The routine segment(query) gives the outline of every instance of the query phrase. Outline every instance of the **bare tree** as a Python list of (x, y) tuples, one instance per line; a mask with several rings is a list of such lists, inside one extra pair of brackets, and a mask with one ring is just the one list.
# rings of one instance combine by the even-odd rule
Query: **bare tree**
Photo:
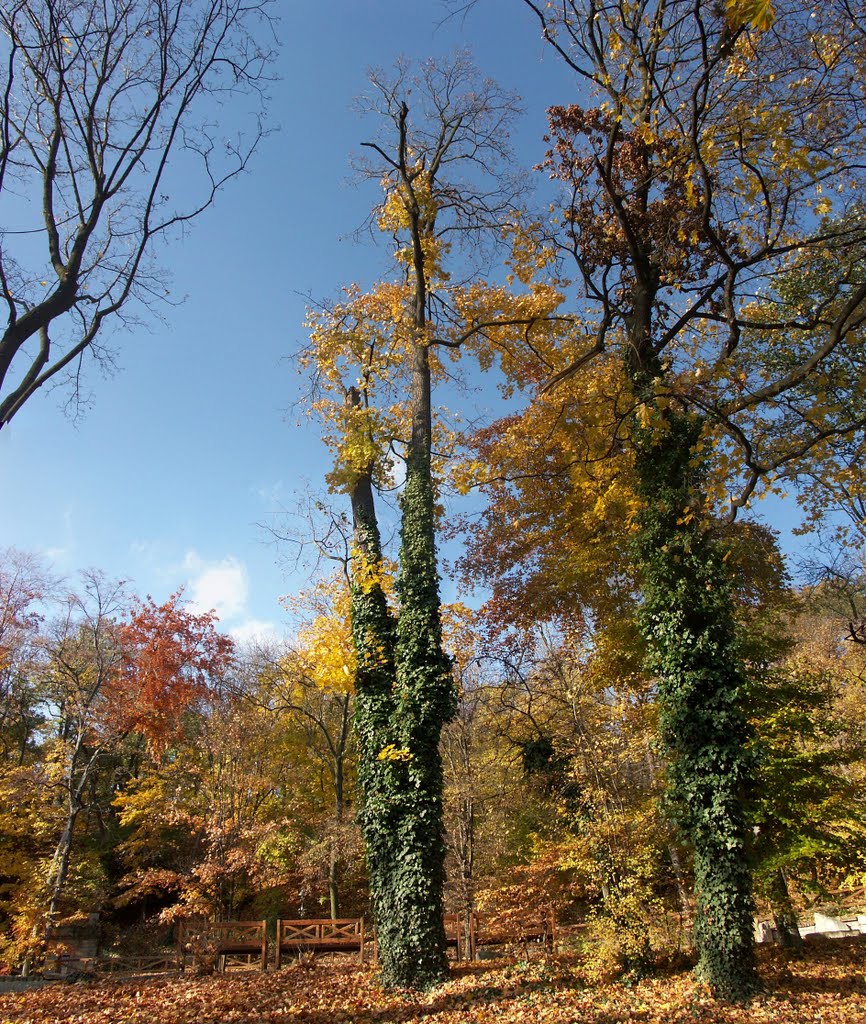
[[(183, 228), (212, 204), (221, 186), (244, 170), (264, 133), (262, 125), (273, 35), (269, 0), (9, 0), (0, 13), (0, 283), (8, 320), (0, 340), (0, 428), (8, 423), (34, 393), (47, 382), (70, 384), (73, 408), (80, 399), (81, 372), (86, 354), (110, 368), (111, 353), (101, 340), (111, 322), (126, 325), (168, 295), (164, 272), (153, 258), (154, 242)], [(240, 102), (244, 109), (235, 138), (226, 137)]]
[(41, 717), (38, 707), (38, 690), (29, 671), (37, 658), (38, 631), (41, 622), (40, 607), (56, 584), (38, 557), (13, 549), (0, 550), (0, 776), (11, 768), (22, 768), (34, 744), (34, 739)]

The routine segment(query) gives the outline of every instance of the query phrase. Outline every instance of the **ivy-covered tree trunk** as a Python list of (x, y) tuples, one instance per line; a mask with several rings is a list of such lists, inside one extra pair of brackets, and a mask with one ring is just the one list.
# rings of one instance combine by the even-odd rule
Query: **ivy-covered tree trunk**
[(358, 662), (356, 681), (356, 731), (360, 742), (359, 779), (363, 794), (362, 827), (365, 839), (382, 979), (387, 987), (428, 988), (445, 979), (447, 966), (442, 903), (445, 849), (442, 815), (442, 768), (438, 745), (442, 727), (454, 713), (455, 697), (449, 662), (442, 650), (433, 524), (433, 497), (429, 472), (410, 461), (403, 498), (403, 527), (399, 581), (400, 615), (395, 627), (378, 575), (381, 559), (378, 529), (372, 511), (372, 492), (362, 501), (366, 483), (359, 480), (354, 493), (356, 556), (362, 563), (352, 583), (353, 638)]
[(443, 653), (434, 524), (434, 499), (431, 466), (430, 379), (427, 348), (420, 344), (413, 347), (412, 437), (408, 451), (406, 480), (401, 500), (402, 516), (400, 567), (397, 588), (400, 611), (395, 625), (380, 580), (381, 549), (369, 473), (356, 482), (353, 492), (356, 558), (352, 587), (353, 637), (358, 661), (356, 727), (361, 749), (359, 776), (364, 798), (362, 825), (366, 846), (382, 982), (388, 987), (427, 989), (444, 980), (448, 972), (443, 916), (445, 846), (442, 799), (443, 777), (439, 745), (441, 730), (457, 709), (449, 658)]
[[(431, 291), (441, 290), (433, 309), (451, 311), (461, 306), (444, 293), (454, 287), (443, 265), (456, 231), (470, 247), (514, 210), (515, 191), (507, 140), (514, 99), (480, 76), (462, 54), (450, 63), (425, 62), (411, 77), (403, 64), (392, 81), (374, 72), (371, 110), (384, 118), (385, 130), (364, 145), (372, 159), (363, 172), (381, 182), (385, 193), (372, 221), (399, 242), (394, 258), (396, 279), (311, 320), (316, 363), (325, 392), (339, 394), (349, 408), (326, 399), (317, 403), (335, 430), (331, 437), (338, 458), (332, 482), (352, 493), (355, 549), (352, 560), (352, 617), (358, 666), (356, 716), (360, 750), (359, 777), (364, 799), (362, 824), (366, 842), (382, 980), (387, 986), (429, 989), (448, 975), (442, 910), (445, 850), (442, 800), (443, 774), (438, 744), (443, 726), (457, 709), (449, 658), (443, 652), (435, 542), (435, 487), (432, 458), (431, 348), (458, 348), (481, 327), (460, 325), (449, 311), (441, 318), (430, 313)], [(406, 477), (401, 499), (402, 518), (396, 614), (392, 617), (381, 581), (381, 549), (373, 501), (373, 478), (389, 478), (395, 451), (405, 451)], [(420, 124), (410, 123), (408, 99), (415, 89)], [(468, 183), (455, 173), (467, 162), (472, 168)], [(483, 168), (493, 181), (475, 187)]]
[(644, 595), (640, 625), (648, 650), (648, 668), (658, 680), (661, 736), (669, 758), (668, 790), (679, 824), (694, 850), (696, 901), (695, 937), (699, 955), (698, 974), (720, 997), (732, 1000), (747, 999), (758, 987), (753, 948), (753, 901), (743, 801), (751, 770), (746, 752), (747, 724), (740, 703), (744, 680), (724, 553), (710, 534), (703, 510), (703, 470), (696, 450), (703, 420), (685, 411), (656, 409), (645, 386), (647, 423), (635, 425), (634, 440), (638, 486), (643, 505), (635, 547)]
[(449, 661), (442, 651), (438, 585), (433, 534), (433, 499), (429, 468), (410, 459), (402, 502), (403, 519), (398, 594), (401, 609), (397, 625), (396, 694), (392, 726), (395, 748), (388, 759), (394, 812), (392, 823), (399, 849), (390, 874), (390, 886), (377, 895), (377, 920), (382, 978), (387, 985), (427, 988), (444, 980), (448, 973), (443, 917), (443, 901), (445, 848), (442, 800), (443, 777), (439, 743), (442, 727), (454, 714), (455, 701)]
[(388, 753), (396, 750), (392, 728), (392, 716), (395, 703), (395, 625), (381, 581), (382, 561), (380, 536), (375, 513), (371, 475), (368, 471), (355, 482), (352, 492), (355, 549), (351, 591), (352, 634), (357, 664), (355, 682), (356, 699), (355, 728), (359, 744), (358, 780), (363, 797), (360, 820), (365, 843), (374, 913), (379, 921), (384, 897), (391, 887), (391, 874), (398, 857), (397, 813), (393, 796), (395, 763)]

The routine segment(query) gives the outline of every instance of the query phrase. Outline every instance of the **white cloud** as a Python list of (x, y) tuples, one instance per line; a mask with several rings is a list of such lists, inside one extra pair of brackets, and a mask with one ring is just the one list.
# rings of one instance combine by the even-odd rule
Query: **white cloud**
[(266, 485), (253, 487), (253, 492), (260, 502), (271, 507), (275, 505), (280, 507), (285, 488), (282, 479)]
[(163, 547), (162, 542), (138, 540), (131, 545), (131, 551), (143, 560), (157, 563), (150, 569), (176, 586), (179, 578), (184, 579), (184, 600), (189, 611), (195, 614), (202, 614), (214, 611), (219, 619), (220, 629), (239, 643), (267, 643), (279, 639), (283, 631), (276, 622), (252, 617), (250, 606), (251, 585), (248, 569), (243, 560), (233, 555), (217, 558), (205, 558), (195, 549), (188, 549), (180, 562), (165, 563), (158, 559)]
[(239, 644), (254, 643), (261, 643), (265, 644), (279, 639), (281, 634), (277, 626), (271, 621), (249, 618), (229, 630), (229, 636)]
[(215, 611), (221, 622), (239, 618), (245, 614), (249, 595), (249, 579), (246, 566), (233, 555), (217, 561), (205, 561), (193, 550), (189, 550), (184, 558), (183, 569), (190, 574), (185, 593), (191, 611), (198, 613)]
[(65, 547), (48, 547), (41, 550), (42, 554), (51, 565), (57, 565), (69, 561), (69, 549)]

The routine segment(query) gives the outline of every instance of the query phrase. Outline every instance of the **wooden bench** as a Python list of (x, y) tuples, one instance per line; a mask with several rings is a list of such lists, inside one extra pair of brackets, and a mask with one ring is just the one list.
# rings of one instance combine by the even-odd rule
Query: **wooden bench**
[(547, 951), (554, 952), (556, 937), (556, 924), (554, 910), (535, 913), (511, 912), (493, 917), (473, 914), (471, 925), (471, 943), (470, 958), (475, 959), (478, 946), (514, 945), (542, 944)]
[(360, 962), (364, 963), (365, 938), (364, 917), (347, 919), (327, 919), (281, 920), (277, 921), (276, 956), (276, 967), (280, 968), (283, 953), (358, 952)]
[(267, 921), (234, 921), (218, 922), (192, 921), (180, 922), (177, 939), (182, 958), (182, 969), (186, 967), (187, 960), (200, 951), (212, 952), (218, 959), (219, 969), (225, 971), (227, 957), (235, 956), (258, 957), (262, 971), (266, 971), (268, 950), (267, 933)]
[[(466, 915), (453, 913), (444, 915), (443, 920), (446, 938), (446, 947), (455, 948), (457, 961), (466, 958), (467, 952)], [(472, 914), (469, 918), (469, 950), (473, 950), (474, 919), (476, 915)], [(470, 951), (468, 958), (474, 959), (474, 954)]]

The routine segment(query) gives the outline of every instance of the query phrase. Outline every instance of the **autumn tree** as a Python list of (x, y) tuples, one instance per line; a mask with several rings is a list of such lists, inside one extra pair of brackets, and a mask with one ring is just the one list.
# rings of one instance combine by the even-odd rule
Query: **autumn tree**
[[(651, 968), (653, 947), (670, 936), (664, 934), (665, 911), (684, 901), (681, 856), (660, 809), (661, 768), (655, 749), (657, 709), (651, 684), (640, 671), (642, 644), (631, 619), (617, 632), (604, 628), (563, 634), (550, 622), (529, 623), (528, 609), (519, 640), (508, 645), (520, 653), (495, 691), (493, 725), (516, 750), (527, 787), (539, 804), (540, 819), (523, 854), (530, 873), (559, 878), (569, 901), (580, 907), (598, 942), (594, 955), (597, 971), (615, 969), (635, 979)], [(558, 897), (552, 889), (547, 898), (553, 905)]]
[[(800, 578), (808, 584), (825, 613), (843, 620), (850, 643), (866, 644), (866, 473), (863, 468), (866, 457), (866, 431), (861, 430), (828, 437), (813, 454), (806, 466), (797, 466), (799, 474), (785, 474), (785, 483), (794, 489), (805, 518), (801, 532), (809, 538), (809, 554), (800, 558)], [(790, 306), (807, 304), (829, 308), (839, 304), (845, 293), (839, 289), (840, 270), (850, 279), (866, 275), (866, 251), (854, 251), (848, 255), (848, 266), (840, 266), (839, 253), (829, 248), (807, 268), (797, 269), (781, 278), (776, 289)], [(863, 413), (863, 390), (856, 387), (863, 370), (863, 329), (859, 330), (860, 345), (836, 360), (831, 373), (826, 375), (823, 390), (816, 395), (798, 395), (800, 405), (844, 405), (850, 416)], [(779, 428), (790, 430), (792, 417), (788, 416)], [(772, 307), (767, 303), (761, 313), (772, 314)], [(853, 216), (854, 223), (862, 214), (858, 209)]]
[[(442, 770), (438, 746), (441, 729), (454, 713), (455, 695), (449, 660), (442, 647), (435, 537), (437, 484), (434, 463), (433, 381), (443, 373), (439, 352), (457, 347), (475, 332), (454, 309), (472, 293), (472, 267), (458, 263), (454, 270), (470, 284), (452, 282), (449, 265), (463, 245), (503, 222), (514, 201), (514, 184), (506, 173), (508, 125), (515, 101), (478, 75), (462, 54), (449, 64), (424, 63), (417, 74), (402, 66), (393, 80), (374, 74), (369, 107), (384, 126), (381, 135), (366, 145), (370, 158), (365, 171), (383, 186), (384, 198), (372, 220), (394, 239), (395, 276), (365, 295), (351, 288), (345, 302), (311, 315), (312, 350), (320, 390), (317, 407), (325, 416), (337, 460), (330, 485), (350, 495), (353, 515), (352, 626), (356, 657), (356, 726), (360, 750), (359, 778), (364, 802), (362, 817), (383, 976), (387, 985), (426, 988), (442, 979), (447, 969), (442, 914), (445, 851), (442, 830)], [(387, 598), (382, 546), (374, 502), (374, 486), (387, 480), (396, 458), (406, 466), (401, 496), (401, 543), (394, 591), (399, 610), (395, 615)]]
[[(51, 381), (71, 385), (73, 404), (80, 399), (81, 375), (87, 356), (110, 368), (111, 352), (104, 339), (112, 324), (127, 325), (168, 294), (165, 275), (153, 257), (159, 240), (175, 236), (210, 205), (223, 185), (243, 171), (264, 133), (259, 120), (272, 50), (268, 0), (169, 0), (156, 4), (145, 1), (14, 0), (0, 13), (0, 199), (5, 229), (0, 254), (0, 284), (7, 317), (0, 343), (0, 429), (40, 387)], [(242, 99), (252, 112), (252, 124), (232, 138), (232, 99)], [(223, 104), (220, 116), (228, 141), (216, 135), (211, 104)]]
[(798, 910), (826, 896), (830, 887), (844, 890), (846, 877), (857, 875), (858, 867), (855, 851), (863, 845), (863, 785), (852, 772), (862, 765), (863, 749), (846, 741), (844, 723), (838, 712), (839, 676), (813, 664), (803, 665), (802, 658), (814, 643), (792, 656), (787, 665), (779, 667), (761, 689), (755, 702), (757, 738), (756, 743), (758, 788), (752, 813), (757, 890), (769, 905), (780, 944), (801, 949), (803, 943), (798, 930)]
[(39, 886), (38, 861), (43, 852), (44, 776), (40, 759), (42, 732), (46, 717), (39, 676), (42, 621), (55, 584), (38, 558), (13, 549), (0, 551), (0, 808), (0, 955), (6, 961), (10, 947), (17, 954), (20, 938), (29, 939), (28, 917), (16, 934), (18, 904), (26, 901), (26, 892)]
[(231, 641), (216, 632), (212, 615), (194, 615), (183, 608), (177, 594), (159, 607), (150, 598), (131, 609), (123, 584), (93, 573), (85, 574), (80, 591), (71, 591), (64, 603), (64, 609), (43, 641), (44, 655), (40, 671), (43, 678), (43, 700), (50, 711), (50, 732), (43, 755), (47, 769), (47, 783), (58, 795), (57, 837), (44, 879), (45, 901), (42, 931), (47, 937), (59, 911), (73, 858), (77, 825), (86, 812), (98, 813), (96, 780), (129, 737), (138, 736), (156, 749), (165, 744), (176, 728), (184, 710), (201, 698), (226, 667), (232, 651)]
[[(221, 920), (238, 918), (282, 909), (286, 879), (295, 876), (295, 862), (300, 852), (302, 823), (309, 813), (309, 776), (302, 771), (303, 746), (284, 719), (254, 700), (259, 685), (257, 668), (244, 659), (218, 689), (214, 688), (188, 712), (164, 749), (152, 749), (136, 775), (115, 795), (114, 804), (122, 831), (114, 856), (124, 871), (116, 884), (115, 907), (160, 912), (162, 921), (193, 914)], [(297, 779), (297, 785), (285, 786), (287, 771)]]
[[(851, 389), (859, 388), (855, 354), (866, 307), (866, 285), (851, 254), (862, 251), (863, 233), (859, 216), (863, 131), (859, 16), (847, 4), (829, 4), (805, 17), (795, 4), (764, 5), (638, 4), (625, 8), (570, 2), (554, 6), (525, 1), (551, 44), (596, 101), (551, 109), (548, 172), (563, 188), (558, 220), (549, 236), (576, 275), (584, 342), (550, 371), (541, 391), (587, 372), (597, 358), (617, 353), (632, 397), (621, 411), (619, 442), (631, 456), (639, 507), (633, 551), (642, 594), (641, 621), (649, 671), (660, 680), (660, 730), (667, 749), (669, 786), (681, 825), (695, 851), (699, 972), (721, 996), (738, 999), (754, 991), (751, 888), (742, 800), (750, 775), (742, 700), (745, 678), (724, 547), (713, 525), (730, 487), (732, 509), (740, 508), (773, 472), (801, 461), (828, 438), (852, 433), (863, 421), (844, 404), (819, 399), (839, 362), (852, 368)], [(830, 250), (840, 269), (832, 302), (789, 302), (776, 283), (786, 274), (809, 271)]]
[(269, 707), (276, 713), (289, 716), (299, 731), (311, 760), (318, 765), (321, 780), (317, 788), (321, 793), (324, 812), (320, 817), (315, 846), (324, 853), (329, 908), (332, 919), (341, 917), (341, 874), (357, 851), (356, 828), (351, 812), (353, 808), (356, 754), (352, 727), (356, 659), (351, 630), (351, 598), (347, 578), (341, 573), (321, 581), (310, 591), (288, 601), (299, 620), (297, 641), (293, 648), (271, 656), (263, 674), (266, 681), (263, 691)]
[(624, 443), (621, 419), (627, 404), (627, 385), (616, 358), (604, 356), (593, 364), (592, 373), (567, 378), (555, 389), (537, 393), (538, 384), (554, 372), (568, 339), (560, 335), (536, 333), (533, 348), (523, 361), (499, 357), (508, 388), (532, 395), (523, 408), (484, 427), (465, 433), (462, 456), (454, 461), (449, 479), (458, 490), (477, 488), (485, 494), (485, 507), (454, 518), (445, 526), (448, 536), (463, 543), (457, 569), (464, 586), (484, 587), (483, 620), (500, 633), (533, 634), (542, 624), (578, 643), (594, 632), (627, 623), (635, 613), (635, 592), (630, 547), (631, 529), (638, 508), (631, 456)]
[(457, 713), (444, 729), (440, 743), (444, 772), (444, 815), (448, 856), (448, 882), (446, 893), (450, 911), (457, 913), (468, 946), (470, 939), (470, 915), (479, 909), (478, 893), (495, 889), (498, 877), (520, 854), (521, 841), (527, 833), (515, 822), (518, 817), (535, 820), (522, 781), (518, 748), (507, 740), (498, 726), (500, 684), (504, 670), (500, 660), (490, 651), (480, 615), (459, 602), (443, 607), (443, 622), (446, 645), (453, 658), (455, 676), (459, 690)]
[(56, 709), (51, 722), (53, 735), (48, 740), (45, 757), (48, 767), (48, 784), (57, 791), (59, 833), (45, 875), (45, 909), (42, 932), (47, 939), (56, 920), (72, 862), (76, 829), (87, 808), (92, 807), (96, 779), (108, 756), (115, 751), (127, 730), (121, 726), (121, 733), (108, 721), (111, 711), (110, 690), (121, 670), (123, 657), (118, 635), (118, 620), (124, 612), (127, 597), (122, 584), (92, 572), (84, 577), (81, 590), (68, 593), (62, 615), (57, 618), (46, 639), (44, 670), (44, 698)]
[(38, 690), (31, 670), (37, 659), (38, 638), (43, 615), (53, 587), (50, 575), (35, 557), (12, 549), (0, 551), (0, 749), (0, 763), (6, 768), (23, 767), (34, 745), (41, 720)]
[[(563, 189), (557, 219), (543, 236), (575, 274), (579, 300), (570, 348), (541, 347), (529, 389), (553, 406), (554, 426), (572, 409), (576, 447), (597, 419), (592, 398), (588, 417), (566, 388), (575, 379), (592, 396), (612, 357), (620, 366), (608, 446), (584, 447), (582, 469), (573, 457), (559, 459), (566, 475), (600, 476), (603, 504), (611, 473), (597, 474), (598, 457), (613, 456), (635, 498), (624, 524), (634, 531), (630, 557), (621, 562), (639, 586), (647, 671), (659, 678), (661, 735), (667, 747), (672, 802), (695, 853), (699, 973), (723, 996), (739, 999), (755, 989), (746, 824), (741, 808), (751, 772), (742, 702), (746, 675), (731, 586), (728, 539), (717, 529), (728, 495), (731, 517), (775, 473), (790, 474), (862, 425), (859, 333), (866, 315), (860, 158), (863, 145), (862, 106), (857, 91), (862, 53), (858, 19), (847, 5), (830, 5), (804, 20), (796, 7), (753, 5), (706, 6), (641, 4), (625, 9), (572, 2), (552, 7), (526, 0), (545, 37), (597, 102), (552, 108), (547, 169)], [(830, 266), (830, 288), (803, 287)], [(593, 503), (586, 499), (577, 509), (583, 522)]]
[(112, 681), (110, 716), (124, 728), (141, 733), (153, 747), (161, 748), (178, 728), (181, 715), (198, 700), (208, 697), (212, 689), (218, 689), (234, 657), (234, 642), (216, 629), (216, 613), (193, 613), (184, 607), (182, 591), (178, 591), (159, 606), (150, 597), (134, 601), (129, 618), (121, 624), (119, 637), (124, 649), (121, 670)]

